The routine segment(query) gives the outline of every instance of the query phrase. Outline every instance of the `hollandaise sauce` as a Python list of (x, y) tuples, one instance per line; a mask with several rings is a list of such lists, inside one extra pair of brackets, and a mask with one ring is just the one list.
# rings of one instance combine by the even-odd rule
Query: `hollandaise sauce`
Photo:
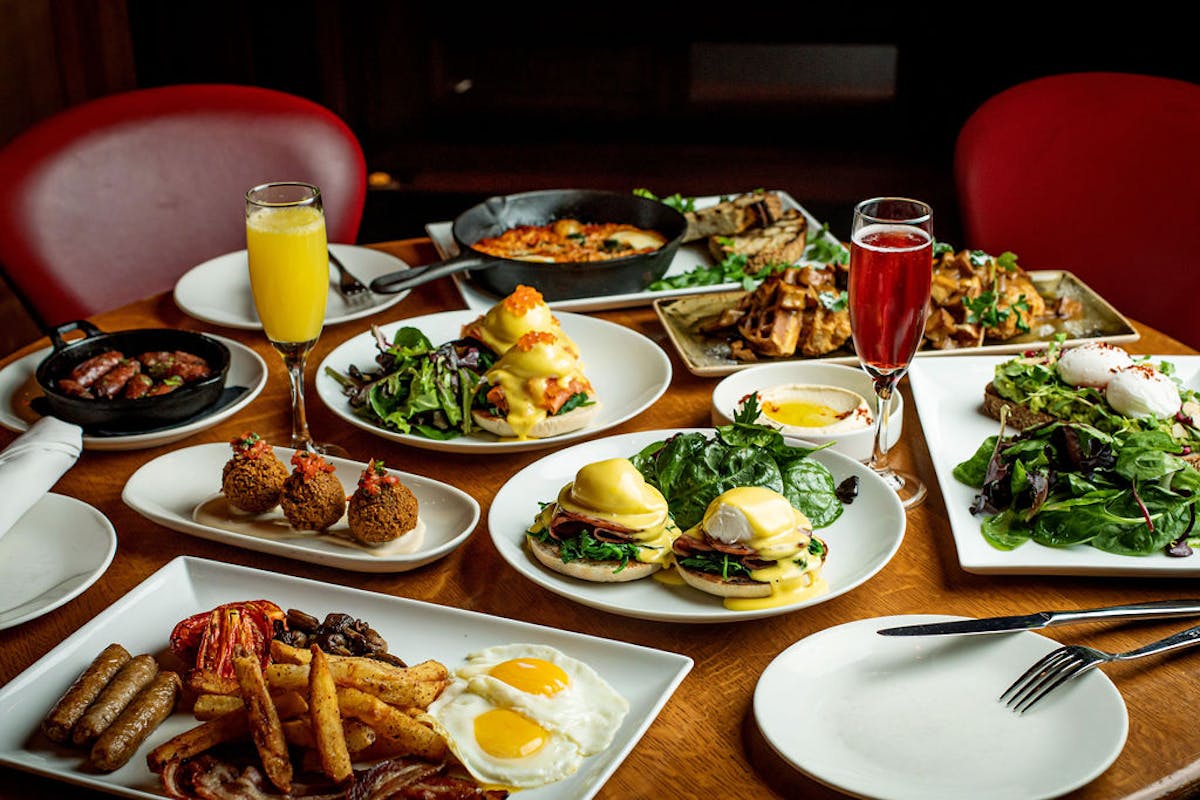
[(773, 562), (767, 566), (749, 570), (749, 578), (769, 585), (771, 595), (754, 598), (724, 598), (724, 605), (731, 610), (752, 610), (789, 605), (808, 597), (824, 593), (829, 588), (819, 574), (824, 561), (825, 550), (823, 542), (813, 542), (811, 522), (780, 493), (761, 487), (739, 487), (723, 493), (710, 504), (700, 525), (709, 536), (724, 542), (744, 544), (755, 552), (757, 561)]
[(542, 330), (524, 334), (517, 342), (487, 373), (489, 383), (501, 387), (507, 408), (506, 419), (518, 439), (527, 439), (534, 426), (549, 415), (552, 405), (549, 388), (552, 381), (559, 387), (568, 387), (573, 382), (590, 389), (577, 357), (561, 343), (554, 334)]

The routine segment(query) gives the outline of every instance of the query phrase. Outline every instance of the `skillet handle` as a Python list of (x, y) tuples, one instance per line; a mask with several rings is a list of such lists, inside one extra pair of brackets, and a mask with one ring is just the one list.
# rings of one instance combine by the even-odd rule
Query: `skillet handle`
[(461, 253), (449, 259), (420, 267), (396, 271), (375, 278), (370, 285), (371, 290), (377, 293), (392, 294), (418, 286), (440, 278), (470, 269), (486, 269), (498, 264), (502, 260), (469, 253)]
[(63, 335), (75, 331), (83, 331), (85, 335), (79, 341), (101, 335), (104, 333), (93, 324), (86, 320), (78, 320), (58, 325), (47, 332), (52, 341), (55, 353), (69, 345)]

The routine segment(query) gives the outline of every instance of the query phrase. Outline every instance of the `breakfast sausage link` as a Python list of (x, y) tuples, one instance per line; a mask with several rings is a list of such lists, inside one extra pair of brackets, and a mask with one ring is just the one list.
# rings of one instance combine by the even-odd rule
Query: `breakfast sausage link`
[(90, 763), (99, 771), (110, 772), (126, 764), (148, 736), (173, 712), (183, 685), (178, 673), (168, 670), (159, 672), (97, 740), (90, 753)]
[(42, 729), (47, 737), (56, 742), (64, 742), (69, 738), (71, 730), (117, 673), (132, 658), (127, 650), (118, 643), (108, 645), (79, 676), (56, 703), (42, 723)]
[(154, 380), (147, 374), (142, 372), (133, 376), (125, 386), (122, 396), (128, 399), (136, 399), (145, 396), (149, 390), (154, 384)]
[(72, 741), (77, 745), (87, 744), (103, 734), (133, 700), (155, 677), (159, 668), (153, 657), (146, 653), (132, 658), (116, 675), (75, 726), (72, 732)]
[(116, 396), (130, 379), (141, 371), (141, 366), (138, 361), (131, 359), (123, 360), (97, 380), (94, 385), (94, 393), (100, 397), (110, 399)]
[(206, 378), (212, 373), (206, 362), (196, 363), (177, 361), (170, 367), (169, 375), (181, 378), (185, 382), (192, 382)]
[(86, 388), (118, 364), (125, 356), (119, 351), (113, 350), (104, 352), (82, 362), (73, 369), (69, 375), (69, 379)]
[(66, 395), (85, 399), (91, 399), (95, 397), (88, 388), (77, 382), (68, 378), (58, 380), (57, 385), (58, 389)]

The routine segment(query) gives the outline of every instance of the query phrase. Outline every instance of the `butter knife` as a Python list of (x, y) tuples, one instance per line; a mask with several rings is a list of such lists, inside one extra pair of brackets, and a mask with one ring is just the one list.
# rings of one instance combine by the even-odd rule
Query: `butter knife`
[(1079, 622), (1136, 618), (1147, 619), (1192, 616), (1200, 616), (1200, 599), (1156, 601), (1091, 609), (1055, 611), (1041, 611), (1030, 614), (913, 625), (881, 629), (876, 633), (887, 636), (910, 636), (987, 634), (1040, 629)]

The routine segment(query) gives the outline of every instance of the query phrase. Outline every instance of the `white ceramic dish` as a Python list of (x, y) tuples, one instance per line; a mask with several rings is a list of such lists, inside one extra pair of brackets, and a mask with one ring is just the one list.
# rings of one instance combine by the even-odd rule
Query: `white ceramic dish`
[[(181, 277), (174, 288), (174, 299), (179, 308), (192, 317), (214, 324), (237, 329), (261, 330), (262, 326), (256, 311), (249, 282), (247, 254), (244, 249), (208, 260), (194, 267)], [(350, 273), (367, 285), (376, 277), (409, 267), (405, 262), (381, 250), (344, 244), (330, 244), (330, 249), (342, 262)], [(408, 295), (408, 291), (391, 294), (374, 294), (372, 303), (362, 308), (350, 308), (335, 288), (339, 275), (331, 264), (325, 324), (329, 326), (365, 317), (395, 305)]]
[[(325, 373), (327, 367), (343, 374), (351, 364), (364, 368), (372, 368), (377, 350), (374, 337), (369, 331), (350, 339), (332, 351), (321, 363), (314, 378), (318, 396), (335, 414), (348, 423), (388, 439), (424, 449), (459, 453), (515, 452), (556, 447), (594, 435), (631, 419), (652, 405), (669, 387), (672, 373), (669, 357), (658, 345), (638, 332), (611, 322), (582, 315), (559, 312), (557, 316), (564, 331), (579, 347), (585, 373), (595, 389), (600, 406), (590, 425), (580, 430), (549, 438), (524, 440), (504, 439), (483, 431), (444, 441), (385, 429), (355, 415), (338, 382)], [(462, 326), (480, 316), (475, 310), (459, 310), (411, 318), (380, 326), (389, 342), (397, 328), (408, 326), (420, 329), (434, 346), (460, 337)]]
[[(343, 569), (365, 572), (401, 572), (421, 567), (450, 553), (467, 539), (480, 519), (480, 506), (471, 496), (454, 487), (429, 478), (395, 470), (389, 470), (414, 492), (419, 504), (419, 516), (426, 526), (423, 544), (415, 552), (403, 554), (374, 554), (306, 533), (297, 532), (294, 538), (266, 538), (197, 522), (193, 517), (193, 509), (220, 491), (222, 468), (232, 454), (227, 443), (209, 443), (172, 451), (145, 464), (128, 479), (122, 494), (122, 501), (142, 515), (173, 530), (247, 549)], [(330, 456), (329, 460), (348, 495), (353, 492), (365, 464)], [(275, 447), (276, 456), (290, 468), (291, 449)]]
[[(513, 475), (498, 492), (488, 512), (488, 527), (493, 542), (505, 561), (527, 579), (563, 597), (600, 610), (636, 618), (679, 623), (705, 623), (739, 621), (782, 614), (827, 601), (859, 586), (883, 568), (899, 548), (907, 524), (903, 509), (894, 492), (867, 467), (841, 454), (821, 451), (812, 456), (830, 469), (836, 483), (854, 474), (860, 478), (859, 496), (832, 525), (816, 530), (816, 534), (828, 543), (830, 554), (822, 573), (829, 586), (829, 592), (784, 606), (747, 611), (726, 610), (721, 599), (684, 585), (671, 586), (650, 578), (622, 583), (597, 583), (576, 579), (550, 570), (532, 557), (525, 545), (525, 532), (539, 510), (539, 503), (554, 500), (562, 486), (573, 480), (580, 466), (612, 457), (629, 457), (648, 445), (681, 431), (657, 430), (612, 436), (572, 446), (546, 456)], [(682, 429), (682, 432), (700, 431), (711, 435), (713, 429)]]
[(552, 646), (591, 665), (630, 702), (630, 710), (607, 750), (588, 759), (578, 772), (559, 783), (520, 792), (531, 800), (585, 800), (593, 796), (635, 746), (694, 663), (687, 656), (472, 612), (191, 557), (179, 557), (167, 564), (0, 689), (0, 763), (74, 784), (125, 796), (158, 798), (164, 796), (157, 777), (147, 770), (145, 755), (153, 748), (196, 723), (189, 713), (176, 713), (157, 729), (127, 765), (107, 776), (84, 770), (80, 752), (53, 745), (36, 731), (43, 716), (74, 679), (109, 642), (121, 642), (131, 653), (164, 651), (173, 625), (186, 617), (225, 602), (265, 598), (284, 608), (298, 608), (321, 618), (335, 610), (368, 621), (391, 645), (390, 650), (411, 663), (435, 658), (454, 670), (470, 653), (485, 647), (516, 642), (531, 642)]
[[(229, 346), (231, 358), (226, 387), (227, 393), (231, 387), (245, 387), (245, 391), (232, 402), (208, 411), (201, 417), (176, 425), (142, 433), (114, 435), (84, 435), (83, 440), (84, 449), (102, 451), (122, 451), (150, 448), (172, 443), (214, 426), (235, 414), (255, 399), (265, 386), (268, 374), (267, 365), (256, 352), (237, 341), (213, 334), (207, 334)], [(38, 364), (53, 351), (51, 347), (23, 356), (0, 369), (0, 426), (19, 433), (28, 429), (30, 424), (18, 409), (31, 413), (28, 408), (29, 399), (42, 394), (33, 378)]]
[[(582, 312), (650, 305), (653, 300), (688, 295), (725, 291), (740, 288), (735, 282), (714, 285), (656, 291), (645, 290), (638, 292), (554, 301), (548, 303), (555, 309)], [(664, 277), (672, 277), (686, 273), (698, 267), (709, 267), (715, 263), (704, 240), (685, 244), (680, 247)], [(485, 310), (498, 301), (499, 297), (474, 283), (467, 274), (461, 272), (452, 276), (456, 286), (468, 309)], [(443, 260), (458, 254), (459, 248), (453, 237), (451, 220), (426, 224), (426, 231)], [(823, 225), (786, 192), (774, 190), (779, 194), (785, 208), (798, 209), (808, 220), (810, 232), (820, 231)], [(694, 197), (697, 209), (715, 205), (723, 199), (718, 196)]]
[[(963, 356), (951, 359), (915, 359), (909, 371), (910, 386), (948, 514), (960, 565), (969, 573), (1111, 575), (1177, 578), (1200, 576), (1200, 556), (1177, 558), (1159, 554), (1137, 557), (1112, 554), (1087, 546), (1054, 549), (1030, 541), (1010, 551), (997, 550), (986, 542), (980, 532), (981, 521), (968, 512), (977, 490), (954, 479), (953, 467), (972, 456), (987, 436), (998, 434), (1000, 424), (982, 411), (983, 391), (1003, 357)], [(1200, 388), (1200, 356), (1161, 356), (1154, 359), (1172, 361), (1188, 387)]]
[[(872, 380), (861, 368), (837, 364), (792, 362), (763, 365), (736, 372), (722, 379), (713, 390), (711, 414), (714, 425), (723, 425), (731, 423), (744, 398), (752, 392), (788, 385), (814, 385), (833, 386), (851, 391), (863, 398), (874, 419), (875, 398)], [(870, 460), (873, 451), (874, 425), (840, 434), (816, 434), (795, 430), (786, 433), (817, 445), (831, 444), (830, 448), (863, 462)], [(903, 421), (903, 397), (899, 391), (893, 395), (889, 417), (888, 439), (890, 448), (899, 440)]]
[(48, 493), (29, 509), (0, 540), (0, 630), (16, 626), (56, 609), (85, 591), (106, 571), (116, 552), (117, 538), (113, 527), (104, 514), (83, 501), (63, 495)]
[[(883, 637), (874, 632), (888, 626), (955, 619), (935, 614), (859, 620), (819, 631), (788, 647), (767, 666), (757, 683), (752, 704), (756, 722), (770, 746), (787, 762), (822, 783), (856, 797), (896, 800), (1035, 800), (1058, 797), (1095, 779), (1118, 757), (1126, 740), (1128, 721), (1124, 700), (1112, 682), (1097, 669), (1064, 687), (1021, 716), (997, 701), (1004, 689), (1032, 663), (1059, 644), (1033, 632), (991, 636), (939, 637)], [(809, 687), (802, 702), (796, 702), (797, 687)]]

